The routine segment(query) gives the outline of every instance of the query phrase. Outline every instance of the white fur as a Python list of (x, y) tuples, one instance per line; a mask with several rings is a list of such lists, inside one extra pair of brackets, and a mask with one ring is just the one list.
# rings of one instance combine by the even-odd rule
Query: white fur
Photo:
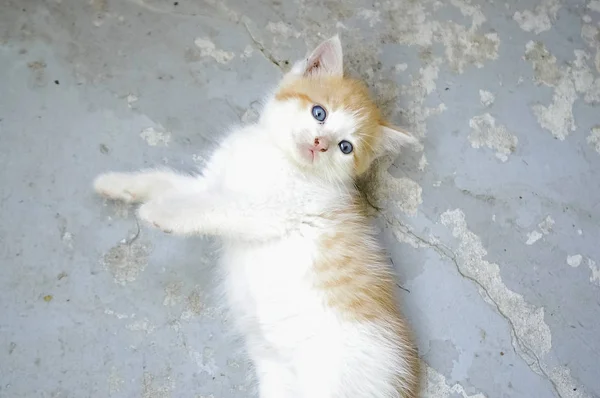
[[(351, 176), (352, 157), (342, 153), (335, 144), (342, 139), (352, 140), (356, 123), (351, 115), (341, 111), (328, 115), (326, 127), (317, 124), (311, 115), (292, 102), (279, 102), (269, 100), (259, 122), (231, 133), (213, 155), (200, 177), (185, 176), (167, 171), (152, 171), (136, 173), (111, 173), (100, 176), (95, 182), (95, 190), (106, 196), (132, 202), (144, 202), (138, 213), (142, 219), (168, 232), (179, 234), (207, 234), (220, 236), (223, 241), (222, 270), (225, 276), (224, 288), (239, 331), (244, 334), (249, 354), (258, 371), (260, 398), (385, 398), (398, 397), (394, 382), (397, 374), (403, 372), (402, 347), (395, 346), (385, 327), (374, 323), (345, 320), (335, 309), (324, 304), (325, 298), (314, 286), (313, 261), (319, 257), (318, 238), (332, 226), (316, 216), (350, 204), (354, 188)], [(314, 163), (307, 162), (299, 153), (298, 145), (312, 142), (315, 136), (323, 134), (325, 128), (333, 146), (326, 152), (319, 153)], [(327, 62), (321, 63), (335, 73), (339, 73), (338, 56), (329, 52), (325, 51)]]

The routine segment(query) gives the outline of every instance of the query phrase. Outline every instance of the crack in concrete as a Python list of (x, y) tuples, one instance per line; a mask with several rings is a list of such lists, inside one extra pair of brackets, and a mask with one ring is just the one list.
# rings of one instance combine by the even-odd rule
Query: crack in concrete
[[(516, 327), (510, 317), (502, 311), (498, 303), (493, 300), (486, 287), (477, 279), (464, 273), (457, 259), (457, 256), (450, 247), (440, 242), (439, 243), (433, 242), (414, 233), (410, 228), (395, 217), (389, 217), (382, 213), (385, 221), (396, 228), (400, 228), (401, 232), (408, 235), (422, 245), (432, 249), (437, 252), (440, 257), (448, 259), (454, 264), (457, 271), (462, 277), (473, 282), (479, 289), (485, 293), (484, 300), (488, 301), (507, 322), (510, 326), (513, 351), (520, 357), (521, 357), (531, 370), (545, 377), (551, 384), (556, 394), (559, 398), (563, 398), (558, 386), (543, 367), (539, 356), (516, 334)], [(530, 356), (534, 358), (534, 363), (529, 362), (524, 356), (520, 354), (519, 349), (525, 352)], [(516, 343), (519, 347), (514, 347)]]
[(283, 68), (279, 62), (265, 47), (260, 41), (255, 38), (245, 21), (241, 21), (255, 46), (266, 59), (277, 67), (283, 71)]
[[(237, 21), (234, 21), (242, 24), (248, 34), (254, 45), (267, 60), (283, 71), (283, 67), (280, 63), (264, 45), (261, 41), (255, 38), (247, 24), (244, 20), (246, 17), (239, 18), (239, 17), (235, 11)], [(142, 0), (127, 0), (129, 2), (154, 13), (185, 17), (196, 17), (209, 18), (211, 16), (197, 13), (181, 13), (163, 9), (147, 4)]]

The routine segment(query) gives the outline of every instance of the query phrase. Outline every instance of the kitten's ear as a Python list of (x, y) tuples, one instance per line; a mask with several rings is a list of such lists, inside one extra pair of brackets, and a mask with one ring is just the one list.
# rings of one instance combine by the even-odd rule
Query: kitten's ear
[(337, 34), (317, 46), (306, 60), (301, 61), (296, 64), (292, 71), (294, 74), (306, 77), (311, 76), (330, 76), (343, 77), (343, 56), (341, 42)]
[(399, 127), (387, 124), (380, 124), (380, 130), (382, 138), (380, 146), (380, 152), (387, 152), (389, 151), (394, 152), (399, 151), (403, 147), (412, 146), (418, 143), (418, 140), (409, 132)]

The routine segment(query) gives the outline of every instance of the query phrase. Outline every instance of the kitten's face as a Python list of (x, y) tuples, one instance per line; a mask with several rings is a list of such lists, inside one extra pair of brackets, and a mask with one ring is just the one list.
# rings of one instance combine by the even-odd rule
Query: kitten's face
[(332, 178), (343, 179), (353, 178), (367, 169), (375, 155), (375, 149), (380, 144), (379, 123), (380, 116), (378, 110), (370, 100), (366, 88), (359, 82), (343, 78), (327, 76), (323, 77), (304, 77), (289, 80), (282, 85), (267, 110), (265, 115), (269, 122), (279, 127), (268, 130), (273, 131), (273, 138), (277, 143), (300, 167), (320, 173)]
[(330, 180), (349, 181), (366, 171), (375, 158), (395, 144), (411, 141), (409, 136), (386, 125), (379, 111), (371, 99), (366, 86), (361, 82), (343, 77), (341, 46), (338, 38), (334, 37), (320, 45), (307, 60), (298, 62), (283, 80), (273, 100), (268, 104), (263, 113), (262, 120), (267, 126), (275, 143), (302, 169), (321, 175)]

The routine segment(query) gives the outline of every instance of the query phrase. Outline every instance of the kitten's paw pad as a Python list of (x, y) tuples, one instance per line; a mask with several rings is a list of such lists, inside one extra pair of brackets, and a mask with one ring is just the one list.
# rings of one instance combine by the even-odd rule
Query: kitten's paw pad
[(107, 198), (115, 200), (119, 200), (132, 203), (139, 199), (136, 194), (131, 188), (131, 176), (125, 173), (106, 173), (98, 176), (94, 181), (94, 190), (100, 195)]
[(139, 218), (145, 222), (161, 230), (166, 233), (172, 233), (175, 231), (179, 231), (181, 228), (177, 226), (176, 214), (169, 207), (161, 205), (159, 202), (150, 202), (141, 206), (138, 211)]

